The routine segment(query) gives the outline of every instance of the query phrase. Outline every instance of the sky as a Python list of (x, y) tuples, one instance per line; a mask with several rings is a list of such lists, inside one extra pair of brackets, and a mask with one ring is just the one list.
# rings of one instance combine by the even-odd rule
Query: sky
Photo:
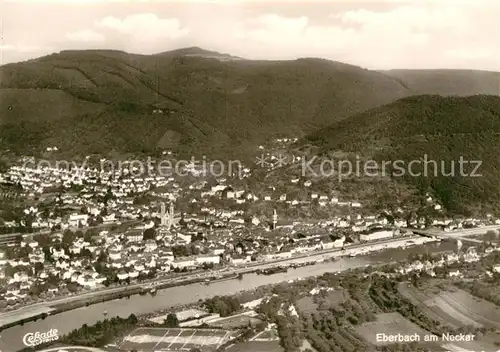
[(134, 53), (151, 54), (186, 47), (196, 46), (249, 59), (295, 59), (301, 57), (316, 57), (349, 63), (370, 69), (395, 69), (400, 68), (417, 69), (444, 68), (475, 69), (500, 71), (500, 0), (489, 0), (349, 1), (280, 1), (207, 0), (203, 1), (173, 0), (0, 0), (0, 14), (3, 24), (3, 41), (1, 49), (3, 63), (21, 61), (68, 49), (116, 49)]

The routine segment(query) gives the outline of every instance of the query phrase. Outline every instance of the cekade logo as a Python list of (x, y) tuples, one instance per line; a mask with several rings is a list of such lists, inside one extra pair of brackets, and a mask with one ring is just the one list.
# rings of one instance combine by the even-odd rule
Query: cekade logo
[(57, 329), (52, 329), (47, 332), (43, 333), (38, 332), (32, 333), (27, 333), (23, 338), (23, 342), (26, 346), (30, 347), (34, 347), (42, 344), (58, 340), (59, 338)]

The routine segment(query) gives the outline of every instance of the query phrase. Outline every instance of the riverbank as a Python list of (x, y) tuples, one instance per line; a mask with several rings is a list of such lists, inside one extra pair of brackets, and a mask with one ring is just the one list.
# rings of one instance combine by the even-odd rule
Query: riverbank
[[(191, 285), (192, 284), (203, 283), (207, 285), (225, 281), (241, 279), (243, 275), (257, 272), (261, 269), (249, 268), (244, 272), (237, 274), (233, 272), (229, 272), (206, 277), (201, 277), (179, 281), (171, 282), (166, 282), (155, 284), (150, 287), (138, 287), (130, 288), (124, 287), (123, 291), (110, 293), (95, 297), (83, 299), (65, 303), (57, 303), (50, 305), (50, 311), (46, 311), (39, 313), (34, 313), (29, 317), (18, 319), (9, 323), (6, 323), (0, 326), (0, 331), (19, 325), (23, 325), (30, 322), (35, 322), (41, 319), (46, 319), (47, 317), (83, 307), (87, 307), (91, 305), (124, 298), (129, 298), (134, 295), (145, 295), (149, 294), (154, 295), (157, 293), (150, 293), (153, 288), (155, 292), (158, 290), (162, 290), (174, 287)], [(306, 265), (312, 265), (315, 263), (311, 262)]]
[[(449, 242), (437, 242), (425, 244), (419, 240), (416, 246), (401, 248), (409, 239), (387, 243), (369, 244), (371, 249), (378, 250), (374, 253), (361, 255), (350, 258), (339, 258), (339, 251), (326, 254), (318, 254), (314, 258), (324, 262), (309, 266), (305, 266), (272, 275), (258, 275), (254, 273), (245, 274), (241, 279), (214, 281), (207, 285), (199, 282), (188, 285), (178, 286), (158, 290), (155, 295), (133, 295), (128, 298), (117, 299), (94, 304), (48, 316), (47, 318), (11, 327), (1, 332), (0, 350), (10, 351), (24, 348), (22, 341), (24, 335), (28, 333), (48, 331), (52, 329), (57, 329), (60, 335), (65, 335), (85, 324), (89, 326), (110, 317), (116, 317), (127, 318), (132, 314), (140, 316), (160, 311), (167, 311), (178, 306), (192, 304), (216, 296), (226, 296), (254, 289), (258, 287), (294, 280), (298, 280), (334, 272), (341, 272), (352, 269), (373, 265), (404, 261), (412, 254), (438, 253), (455, 249), (457, 245)], [(312, 255), (298, 260), (294, 259), (288, 261), (306, 263), (313, 259)], [(248, 270), (275, 266), (275, 263), (248, 268), (241, 269)], [(365, 245), (360, 248), (352, 248), (359, 253), (367, 250)], [(350, 251), (343, 251), (342, 256), (350, 255)], [(328, 258), (337, 258), (329, 262)], [(233, 274), (233, 271), (227, 273)]]
[(151, 293), (151, 289), (160, 290), (174, 287), (206, 282), (206, 280), (211, 280), (208, 282), (220, 282), (239, 278), (232, 273), (226, 273), (228, 274), (214, 276), (206, 278), (207, 277), (202, 277), (180, 281), (181, 282), (163, 283), (157, 284), (150, 287), (136, 288), (130, 290), (124, 289), (124, 291), (90, 299), (69, 303), (64, 303), (53, 306), (56, 310), (51, 314), (56, 314), (78, 308), (117, 299), (128, 298), (133, 295), (146, 295), (148, 294), (155, 295)]
[(316, 257), (323, 255), (334, 255), (339, 249), (320, 251), (320, 252), (267, 262), (259, 262), (249, 263), (246, 267), (240, 268), (233, 268), (233, 271), (226, 271), (222, 270), (215, 274), (208, 272), (192, 272), (180, 277), (163, 278), (156, 281), (140, 283), (121, 287), (114, 287), (103, 290), (84, 293), (80, 295), (60, 298), (45, 302), (31, 304), (17, 309), (4, 312), (0, 314), (0, 331), (18, 324), (34, 321), (47, 315), (51, 315), (82, 307), (139, 294), (143, 293), (154, 287), (156, 290), (192, 284), (208, 280), (213, 283), (216, 280), (230, 280), (232, 275), (248, 274), (265, 267), (288, 262), (293, 263), (303, 260), (305, 258), (312, 260)]
[[(46, 310), (42, 308), (42, 312), (35, 312), (24, 318), (18, 318), (10, 322), (3, 323), (0, 327), (0, 331), (10, 328), (17, 325), (23, 325), (29, 322), (35, 322), (40, 319), (44, 319), (50, 316), (76, 309), (113, 300), (118, 300), (124, 298), (130, 298), (130, 296), (141, 294), (149, 294), (152, 288), (140, 287), (124, 287), (122, 291), (109, 293), (105, 293), (99, 296), (89, 298), (77, 299), (74, 301), (63, 303), (53, 303), (47, 302), (50, 307)], [(173, 287), (193, 284), (203, 282), (207, 280), (204, 276), (199, 278), (191, 279), (168, 283), (162, 283), (152, 286), (157, 290), (167, 289)], [(219, 279), (220, 275), (209, 278), (211, 282), (215, 282), (236, 279), (233, 273), (226, 273)], [(12, 311), (8, 313), (14, 313), (17, 311)]]

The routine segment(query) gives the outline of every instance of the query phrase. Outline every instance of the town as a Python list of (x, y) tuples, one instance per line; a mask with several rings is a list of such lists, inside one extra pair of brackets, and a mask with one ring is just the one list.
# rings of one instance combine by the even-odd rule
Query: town
[[(225, 270), (288, 259), (321, 252), (344, 250), (349, 247), (394, 239), (413, 239), (414, 235), (409, 229), (429, 226), (429, 218), (405, 217), (405, 210), (373, 212), (366, 210), (358, 200), (348, 199), (316, 190), (312, 179), (291, 178), (288, 183), (304, 190), (298, 198), (292, 198), (268, 185), (251, 189), (252, 169), (245, 167), (244, 177), (207, 177), (188, 164), (188, 177), (173, 174), (169, 176), (133, 175), (127, 169), (108, 171), (89, 168), (68, 170), (48, 167), (39, 169), (14, 165), (0, 175), (3, 184), (19, 190), (23, 202), (12, 201), (11, 219), (3, 219), (2, 228), (1, 276), (4, 283), (0, 296), (0, 308), (11, 309), (35, 302), (112, 287), (178, 277), (183, 273), (212, 272), (216, 276)], [(429, 195), (426, 201), (436, 215), (430, 225), (448, 231), (500, 224), (500, 220), (489, 216), (482, 219), (447, 219), (441, 213), (440, 206)], [(290, 218), (290, 209), (304, 208), (339, 209), (336, 215), (324, 219), (304, 218)], [(274, 148), (258, 146), (259, 153), (266, 150), (269, 160), (275, 159), (276, 150), (283, 151), (283, 146), (293, 143), (295, 139), (277, 139), (273, 143)], [(50, 148), (49, 153), (58, 149)]]
[(500, 122), (498, 1), (267, 2), (263, 1), (15, 0), (1, 2), (0, 26), (0, 352), (500, 352)]

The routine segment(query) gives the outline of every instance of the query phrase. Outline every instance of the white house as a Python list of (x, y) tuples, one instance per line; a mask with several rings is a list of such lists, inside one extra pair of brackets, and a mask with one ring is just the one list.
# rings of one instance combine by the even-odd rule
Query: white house
[(233, 258), (232, 257), (230, 261), (232, 265), (243, 265), (251, 261), (251, 256), (247, 256), (245, 257), (241, 257)]
[(13, 276), (13, 282), (27, 282), (29, 280), (29, 276), (24, 272), (16, 272)]
[(223, 247), (219, 247), (221, 248), (215, 248), (213, 251), (213, 252), (215, 255), (219, 255), (224, 254), (225, 250), (225, 248)]
[(122, 271), (118, 273), (117, 276), (119, 280), (125, 280), (130, 277), (129, 276), (127, 272), (123, 271)]
[(87, 226), (89, 217), (87, 214), (71, 214), (68, 220), (68, 224), (73, 227), (86, 226)]
[(285, 259), (291, 258), (292, 257), (292, 253), (289, 251), (285, 251), (283, 252), (269, 253), (264, 256), (266, 260)]
[(121, 259), (121, 251), (117, 250), (119, 249), (114, 248), (109, 251), (109, 259), (113, 261), (117, 261), (117, 260)]
[(393, 231), (391, 230), (379, 230), (374, 232), (363, 234), (360, 235), (360, 240), (363, 241), (372, 241), (390, 238), (393, 237)]
[(127, 232), (125, 235), (127, 239), (128, 242), (141, 242), (143, 238), (143, 235), (141, 230), (135, 229), (137, 230), (132, 230)]
[(158, 246), (157, 247), (157, 243), (153, 240), (147, 240), (145, 244), (145, 251), (147, 252), (151, 252), (156, 250)]

